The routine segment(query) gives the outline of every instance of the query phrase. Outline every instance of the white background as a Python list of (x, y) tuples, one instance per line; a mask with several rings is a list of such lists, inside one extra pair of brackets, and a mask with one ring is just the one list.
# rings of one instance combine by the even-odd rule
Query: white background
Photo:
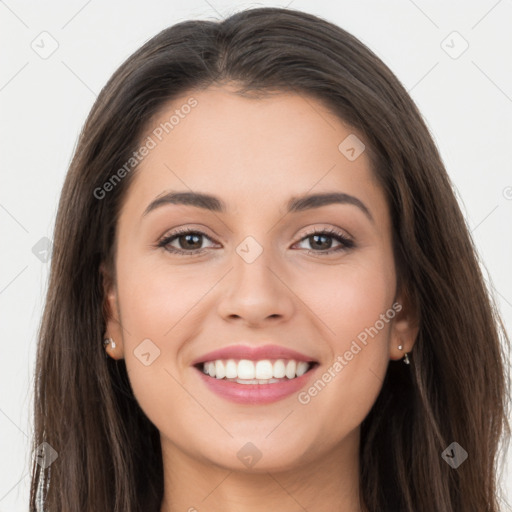
[[(129, 2), (89, 0), (35, 2), (8, 0), (0, 3), (0, 45), (2, 52), (0, 71), (0, 167), (1, 177), (0, 200), (1, 251), (0, 282), (1, 339), (0, 376), (0, 512), (28, 510), (33, 373), (36, 339), (48, 277), (49, 262), (41, 262), (31, 250), (45, 236), (51, 240), (59, 194), (80, 129), (100, 89), (123, 60), (160, 30), (185, 19), (219, 19), (244, 8), (262, 6), (286, 6), (318, 15), (343, 27), (364, 42), (393, 70), (417, 103), (441, 152), (483, 262), (484, 270), (509, 330), (512, 334), (512, 150), (512, 0), (450, 1), (402, 0), (374, 1), (283, 0), (279, 2), (242, 2), (214, 0)], [(45, 48), (50, 48), (50, 36), (39, 36), (45, 30), (58, 44), (57, 50), (45, 60), (31, 48), (46, 37)], [(512, 501), (512, 469), (506, 468), (503, 478), (507, 499)], [(444, 50), (457, 54), (465, 44), (453, 31), (457, 31), (470, 47), (455, 59)]]

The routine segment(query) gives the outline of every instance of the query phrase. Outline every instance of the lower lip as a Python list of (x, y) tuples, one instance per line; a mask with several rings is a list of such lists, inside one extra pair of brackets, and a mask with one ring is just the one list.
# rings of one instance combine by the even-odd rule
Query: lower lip
[(287, 379), (277, 383), (265, 384), (240, 384), (236, 382), (213, 378), (206, 374), (201, 370), (194, 367), (210, 390), (222, 397), (235, 403), (248, 404), (265, 404), (275, 402), (296, 393), (303, 387), (316, 371), (318, 363), (313, 368), (301, 376), (293, 379)]

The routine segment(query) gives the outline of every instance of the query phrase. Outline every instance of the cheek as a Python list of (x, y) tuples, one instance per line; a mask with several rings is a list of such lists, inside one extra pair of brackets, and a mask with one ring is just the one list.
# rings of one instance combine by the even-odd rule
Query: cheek
[(161, 431), (187, 438), (186, 428), (191, 424), (200, 425), (204, 424), (204, 412), (193, 399), (189, 393), (189, 389), (183, 382), (181, 351), (188, 340), (196, 336), (199, 322), (194, 316), (199, 310), (194, 307), (205, 293), (204, 286), (197, 280), (186, 279), (181, 273), (164, 269), (141, 265), (137, 268), (132, 266), (133, 272), (126, 272), (124, 276), (125, 280), (120, 290), (122, 318), (126, 328), (123, 332), (125, 362), (132, 390), (136, 400), (146, 415), (155, 425)]
[(145, 258), (136, 259), (126, 260), (125, 265), (120, 265), (119, 278), (119, 289), (122, 312), (126, 322), (131, 326), (127, 329), (140, 336), (149, 337), (153, 336), (157, 339), (164, 340), (174, 334), (174, 326), (178, 324), (181, 318), (185, 317), (207, 290), (208, 281), (207, 277), (202, 278), (192, 270), (192, 266), (186, 265), (181, 268), (177, 266), (169, 266), (162, 262), (154, 263)]
[[(294, 287), (297, 294), (301, 297), (318, 319), (326, 338), (332, 340), (333, 349), (345, 351), (348, 342), (366, 329), (374, 325), (381, 315), (391, 307), (395, 292), (395, 276), (393, 271), (392, 262), (389, 258), (378, 257), (370, 258), (353, 260), (344, 264), (320, 268), (315, 272), (303, 273), (298, 277)], [(381, 330), (387, 332), (389, 326), (386, 322), (386, 327)]]
[[(389, 361), (389, 338), (392, 321), (396, 313), (392, 306), (395, 292), (395, 277), (392, 258), (382, 257), (382, 252), (379, 257), (362, 259), (356, 264), (330, 267), (330, 273), (316, 275), (315, 286), (311, 286), (312, 282), (305, 279), (297, 282), (298, 294), (315, 314), (318, 328), (329, 346), (330, 360), (325, 361), (323, 370), (310, 388), (304, 390), (298, 401), (312, 414), (320, 418), (329, 410), (325, 422), (333, 411), (339, 411), (341, 403), (346, 422), (339, 423), (339, 430), (354, 428), (366, 417), (381, 389)], [(331, 435), (326, 431), (325, 436)]]
[(199, 279), (190, 279), (190, 265), (187, 274), (182, 270), (151, 262), (148, 258), (132, 256), (118, 261), (118, 289), (120, 308), (120, 316), (123, 329), (124, 357), (127, 369), (134, 393), (142, 408), (148, 413), (145, 407), (161, 407), (160, 399), (164, 400), (166, 394), (177, 397), (181, 394), (179, 388), (172, 376), (178, 377), (176, 369), (179, 365), (180, 348), (191, 334), (191, 322), (194, 316), (194, 306), (205, 293), (206, 283)]

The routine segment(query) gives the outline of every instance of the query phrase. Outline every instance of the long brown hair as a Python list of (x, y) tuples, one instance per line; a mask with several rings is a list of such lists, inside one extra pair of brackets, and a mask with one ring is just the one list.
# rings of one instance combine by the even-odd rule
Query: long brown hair
[[(98, 193), (140, 145), (149, 121), (174, 97), (215, 84), (237, 83), (241, 94), (263, 94), (272, 90), (292, 92), (319, 100), (365, 137), (373, 172), (385, 192), (392, 218), (394, 255), (399, 284), (417, 306), (420, 328), (408, 365), (391, 360), (381, 392), (361, 426), (360, 487), (363, 504), (371, 512), (499, 512), (498, 456), (500, 439), (508, 441), (510, 430), (507, 417), (509, 387), (506, 354), (510, 343), (493, 298), (485, 286), (477, 253), (437, 148), (415, 104), (397, 78), (375, 54), (348, 32), (318, 17), (298, 11), (278, 8), (258, 8), (241, 11), (222, 21), (184, 21), (160, 32), (123, 63), (100, 93), (85, 123), (62, 191), (56, 221), (50, 279), (40, 331), (36, 362), (33, 451), (45, 441), (59, 456), (48, 466), (33, 462), (30, 508), (34, 512), (38, 495), (52, 512), (159, 512), (163, 493), (163, 468), (159, 432), (142, 411), (133, 395), (124, 361), (106, 358), (102, 343), (106, 320), (104, 286), (99, 268), (103, 263), (115, 280), (114, 241), (119, 211), (136, 168), (114, 183), (105, 194)], [(455, 470), (440, 455), (454, 441), (468, 453), (468, 459)]]

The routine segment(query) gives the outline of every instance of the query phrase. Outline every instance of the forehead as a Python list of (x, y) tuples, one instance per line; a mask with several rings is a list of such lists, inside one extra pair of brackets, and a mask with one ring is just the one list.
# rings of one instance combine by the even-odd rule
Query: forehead
[(234, 201), (263, 208), (276, 201), (281, 209), (290, 197), (335, 190), (364, 197), (377, 208), (385, 206), (383, 196), (373, 175), (368, 154), (364, 150), (355, 158), (347, 158), (346, 146), (353, 146), (357, 152), (363, 150), (363, 137), (317, 100), (306, 95), (283, 92), (256, 98), (238, 96), (230, 86), (222, 86), (187, 93), (165, 105), (146, 127), (145, 141), (151, 140), (150, 149), (139, 165), (125, 203), (127, 207), (138, 208), (142, 213), (149, 202), (158, 195), (171, 190), (188, 191), (195, 190), (223, 197), (228, 206)]

